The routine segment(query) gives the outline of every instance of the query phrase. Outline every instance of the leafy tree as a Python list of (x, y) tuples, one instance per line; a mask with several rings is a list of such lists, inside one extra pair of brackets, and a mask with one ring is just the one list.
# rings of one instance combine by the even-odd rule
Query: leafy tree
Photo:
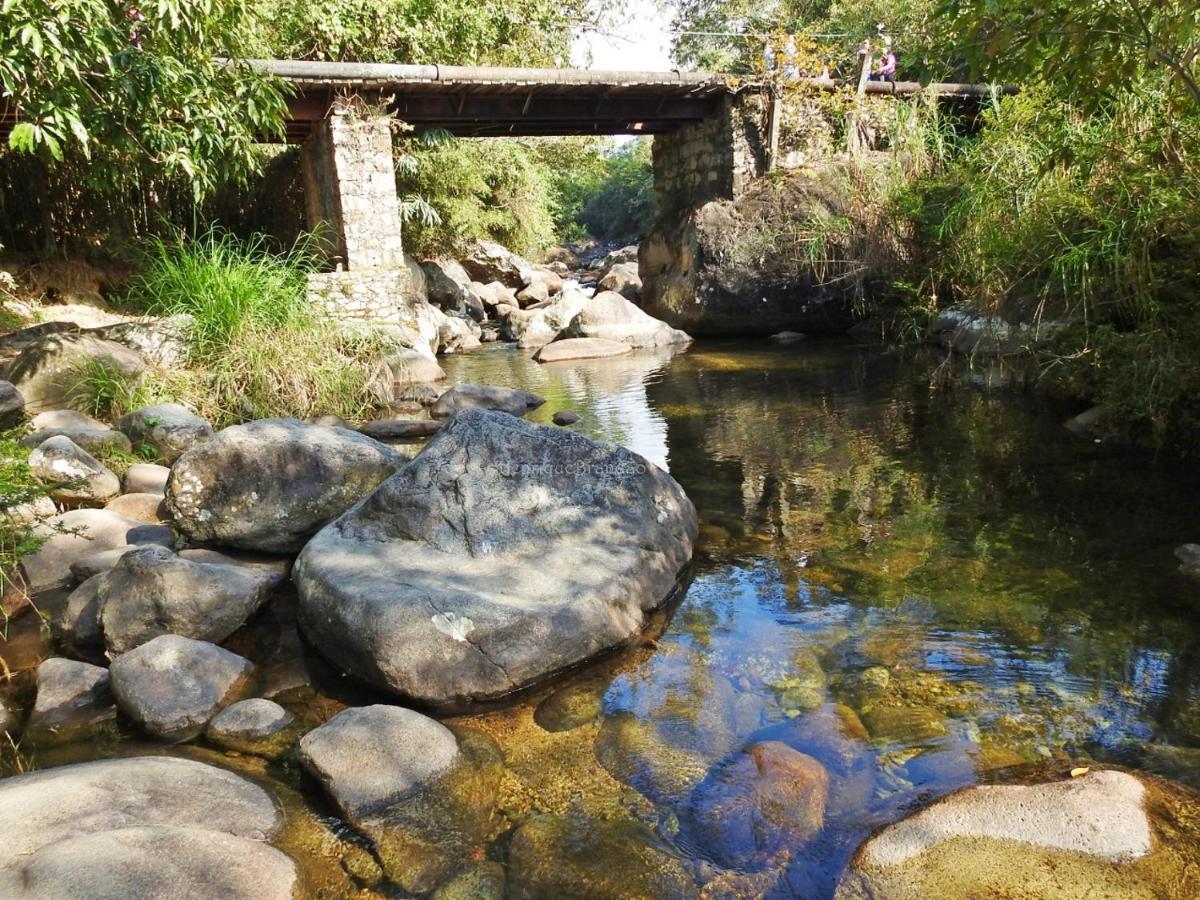
[(610, 239), (642, 236), (648, 229), (654, 217), (653, 177), (650, 153), (650, 140), (640, 139), (621, 146), (607, 157), (605, 178), (588, 199), (579, 215), (579, 219), (593, 236), (602, 239)]
[(939, 9), (948, 33), (960, 35), (963, 49), (976, 68), (994, 78), (1021, 81), (1039, 77), (1068, 88), (1070, 98), (1092, 111), (1144, 76), (1163, 75), (1185, 102), (1200, 108), (1200, 9), (1193, 0), (1009, 0), (1000, 5), (993, 0), (941, 0)]
[(75, 153), (88, 160), (87, 177), (95, 181), (118, 184), (131, 161), (148, 162), (168, 175), (186, 178), (200, 195), (227, 178), (241, 175), (254, 166), (253, 144), (263, 136), (280, 133), (284, 101), (279, 84), (245, 65), (219, 62), (219, 58), (243, 58), (249, 29), (246, 4), (232, 0), (155, 0), (145, 8), (102, 0), (4, 0), (0, 8), (0, 83), (15, 123), (10, 133), (9, 148), (58, 162)]

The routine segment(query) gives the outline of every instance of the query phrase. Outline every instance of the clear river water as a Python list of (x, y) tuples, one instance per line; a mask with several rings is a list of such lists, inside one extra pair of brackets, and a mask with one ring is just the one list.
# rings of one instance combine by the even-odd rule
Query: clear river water
[[(494, 346), (444, 362), (452, 381), (522, 387), (547, 398), (530, 420), (546, 423), (561, 408), (578, 411), (582, 433), (629, 447), (674, 474), (698, 507), (702, 530), (685, 597), (642, 643), (507, 707), (457, 717), (449, 722), (490, 735), (502, 757), (495, 828), (473, 858), (506, 866), (513, 829), (538, 812), (616, 823), (628, 838), (680, 858), (694, 883), (713, 896), (829, 897), (853, 850), (871, 830), (956, 787), (1096, 761), (1143, 769), (1200, 785), (1200, 585), (1179, 575), (1172, 548), (1200, 538), (1198, 469), (1073, 437), (1061, 425), (1070, 412), (1041, 400), (967, 388), (931, 393), (927, 367), (848, 342), (804, 342), (785, 347), (757, 341), (701, 343), (683, 353), (640, 353), (600, 360), (538, 366), (527, 354)], [(269, 763), (198, 747), (154, 748), (124, 730), (85, 743), (36, 751), (23, 766), (140, 752), (180, 753), (230, 766), (275, 785), (294, 815), (284, 847), (305, 860), (313, 891), (333, 898), (371, 884), (384, 896), (405, 896), (377, 882), (356, 838), (333, 819), (290, 759)], [(830, 776), (829, 800), (816, 837), (797, 846), (778, 846), (731, 814), (726, 824), (697, 821), (715, 767), (752, 742), (778, 740), (819, 760)], [(285, 595), (225, 644), (261, 664), (265, 691), (313, 724), (364, 696), (329, 673), (294, 634), (292, 601)], [(0, 647), (15, 679), (53, 649), (28, 616)], [(622, 842), (591, 848), (624, 897), (647, 893)]]

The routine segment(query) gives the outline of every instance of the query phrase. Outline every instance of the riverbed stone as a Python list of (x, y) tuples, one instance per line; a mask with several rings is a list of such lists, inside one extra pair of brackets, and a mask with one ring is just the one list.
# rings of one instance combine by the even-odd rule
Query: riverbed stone
[(35, 448), (49, 438), (61, 436), (66, 437), (90, 453), (101, 453), (114, 450), (129, 453), (132, 448), (130, 441), (124, 434), (91, 417), (73, 410), (50, 410), (36, 414), (30, 422), (31, 432), (20, 440), (24, 446)]
[(1189, 543), (1176, 547), (1175, 554), (1180, 563), (1180, 571), (1187, 576), (1200, 578), (1200, 544)]
[(458, 758), (458, 745), (454, 734), (435, 720), (403, 707), (376, 705), (347, 709), (305, 736), (300, 743), (300, 758), (305, 769), (319, 781), (327, 794), (349, 822), (357, 823), (377, 814), (431, 783), (451, 769)]
[(123, 490), (125, 494), (145, 493), (158, 494), (161, 498), (165, 493), (170, 473), (169, 467), (150, 463), (137, 463), (130, 466), (126, 471), (123, 481)]
[(610, 683), (603, 679), (589, 679), (564, 686), (550, 695), (537, 706), (534, 712), (534, 721), (548, 732), (558, 732), (571, 730), (598, 719), (603, 711), (603, 699)]
[(66, 742), (80, 738), (116, 719), (116, 709), (110, 686), (109, 672), (101, 667), (78, 661), (55, 657), (43, 661), (37, 668), (37, 690), (35, 703), (26, 726), (25, 737), (39, 744)]
[(290, 859), (261, 842), (276, 835), (283, 819), (272, 797), (261, 788), (229, 772), (199, 762), (165, 757), (137, 757), (67, 765), (0, 780), (0, 831), (5, 837), (5, 853), (0, 861), (0, 895), (15, 900), (63, 896), (88, 900), (225, 897), (235, 900), (281, 900), (292, 897), (297, 877)]
[(431, 900), (504, 900), (506, 885), (506, 874), (503, 866), (495, 862), (482, 862), (469, 866), (460, 873), (438, 887), (431, 896)]
[(445, 259), (431, 259), (420, 262), (421, 269), (425, 272), (428, 301), (445, 311), (466, 312), (471, 295), (470, 290), (471, 277), (458, 261)]
[(640, 298), (642, 287), (642, 280), (639, 273), (638, 262), (635, 260), (630, 262), (621, 262), (610, 266), (598, 283), (598, 290), (616, 292), (632, 302)]
[(507, 413), (512, 416), (521, 417), (544, 404), (544, 399), (534, 394), (521, 390), (503, 387), (462, 384), (454, 387), (442, 394), (431, 408), (430, 413), (434, 419), (445, 419), (464, 409), (486, 409)]
[(116, 658), (110, 668), (112, 691), (122, 712), (153, 737), (172, 742), (186, 741), (198, 736), (217, 713), (236, 700), (254, 669), (249, 661), (213, 644), (176, 635), (162, 635)]
[(554, 897), (576, 896), (607, 900), (630, 898), (697, 897), (698, 891), (679, 857), (640, 822), (630, 820), (600, 821), (576, 816), (543, 814), (534, 816), (517, 829), (511, 844), (508, 896), (516, 900), (547, 900)]
[(434, 705), (500, 697), (632, 639), (647, 625), (647, 615), (673, 596), (679, 574), (689, 560), (697, 531), (695, 508), (672, 478), (631, 451), (597, 443), (577, 433), (530, 424), (503, 413), (472, 408), (456, 415), (411, 462), (362, 503), (318, 534), (300, 555), (294, 577), (300, 596), (300, 625), (313, 646), (340, 669), (376, 686)]
[(171, 520), (171, 516), (165, 502), (165, 496), (161, 493), (127, 493), (110, 500), (103, 509), (125, 517), (150, 524), (167, 525)]
[(510, 288), (518, 290), (527, 285), (533, 280), (533, 267), (531, 263), (496, 242), (488, 240), (476, 240), (471, 243), (461, 261), (461, 265), (474, 280), (486, 283), (499, 282)]
[(635, 348), (648, 348), (687, 344), (692, 340), (687, 334), (647, 314), (622, 295), (613, 291), (601, 291), (591, 298), (571, 321), (565, 332), (568, 337), (595, 338), (624, 343)]
[(721, 765), (698, 786), (689, 805), (689, 832), (710, 857), (725, 866), (742, 868), (765, 863), (781, 851), (796, 849), (817, 835), (823, 826), (830, 779), (826, 769), (816, 760), (777, 741), (763, 741), (752, 745)]
[(881, 743), (897, 742), (910, 745), (945, 737), (948, 732), (942, 714), (933, 708), (921, 706), (899, 707), (886, 707), (878, 706), (865, 711), (862, 716), (862, 720), (874, 741)]
[(119, 343), (76, 330), (44, 335), (24, 348), (8, 367), (5, 377), (17, 387), (30, 409), (42, 409), (66, 406), (85, 367), (95, 365), (104, 367), (126, 378), (135, 378), (146, 369), (146, 360), (141, 354)]
[(430, 437), (442, 427), (443, 422), (433, 419), (410, 419), (384, 418), (365, 423), (359, 431), (376, 440), (386, 443), (394, 441), (409, 441)]
[[(987, 785), (963, 789), (878, 832), (860, 847), (836, 892), (839, 900), (884, 896), (898, 900), (968, 896), (1088, 896), (1137, 897), (1165, 896), (1156, 880), (1179, 886), (1178, 860), (1160, 848), (1148, 812), (1147, 788), (1140, 777), (1118, 771), (1094, 770), (1080, 777), (1032, 785)], [(1158, 786), (1155, 808), (1174, 802)], [(1192, 832), (1195, 841), (1195, 826), (1181, 825)]]
[(581, 416), (577, 413), (571, 410), (560, 410), (553, 415), (552, 420), (554, 424), (563, 427), (573, 425), (581, 421)]
[(292, 419), (266, 419), (228, 428), (186, 451), (174, 464), (167, 488), (167, 502), (177, 528), (195, 542), (221, 544), (253, 550), (283, 553), (299, 551), (311, 535), (371, 491), (404, 461), (394, 449), (350, 430), (311, 425)]
[(634, 348), (624, 343), (596, 338), (568, 338), (551, 342), (541, 347), (534, 355), (535, 360), (542, 363), (581, 359), (600, 358), (621, 355), (629, 352)]
[(282, 755), (296, 738), (296, 718), (280, 705), (268, 699), (254, 698), (235, 703), (218, 713), (209, 723), (205, 731), (206, 739), (222, 748), (274, 758)]
[(72, 506), (100, 506), (120, 493), (120, 481), (109, 469), (67, 437), (57, 436), (47, 439), (30, 453), (28, 461), (30, 472), (35, 479), (50, 488), (50, 496), (58, 502)]
[(174, 462), (185, 450), (212, 437), (213, 429), (208, 422), (180, 404), (172, 403), (160, 403), (138, 409), (122, 417), (118, 423), (118, 428), (130, 439), (134, 446), (150, 446), (169, 464)]
[(48, 519), (34, 528), (35, 534), (46, 539), (38, 551), (23, 558), (22, 563), (31, 590), (36, 592), (69, 585), (74, 581), (70, 566), (75, 562), (104, 550), (131, 545), (154, 544), (170, 547), (174, 539), (170, 529), (131, 519), (108, 510), (78, 509)]
[(0, 380), (0, 427), (11, 427), (20, 421), (24, 415), (25, 401), (18, 389), (10, 381)]
[[(152, 546), (127, 550), (111, 568), (82, 584), (70, 598), (58, 625), (65, 637), (78, 647), (84, 639), (101, 639), (109, 657), (129, 651), (164, 633), (218, 643), (229, 636), (260, 608), (279, 581), (270, 572), (245, 566), (194, 561), (181, 557), (166, 547)], [(94, 616), (95, 625), (69, 618)]]

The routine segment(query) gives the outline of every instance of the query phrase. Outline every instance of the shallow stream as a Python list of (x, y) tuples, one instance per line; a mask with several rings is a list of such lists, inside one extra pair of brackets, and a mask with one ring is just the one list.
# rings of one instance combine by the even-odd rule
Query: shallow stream
[[(671, 471), (699, 508), (701, 536), (686, 595), (659, 636), (512, 706), (451, 720), (492, 736), (503, 756), (493, 837), (476, 857), (506, 865), (513, 828), (540, 811), (613, 822), (674, 856), (711, 895), (828, 897), (852, 851), (869, 831), (933, 797), (970, 783), (1008, 779), (1035, 766), (1063, 769), (1091, 760), (1117, 763), (1200, 784), (1200, 586), (1178, 576), (1173, 547), (1200, 538), (1198, 471), (1072, 437), (1061, 426), (1068, 413), (1031, 399), (964, 389), (930, 395), (926, 367), (848, 343), (702, 343), (683, 354), (651, 353), (539, 367), (523, 353), (497, 347), (444, 361), (452, 381), (525, 387), (548, 400), (530, 419), (545, 423), (561, 408), (582, 414), (577, 431), (625, 445)], [(711, 800), (714, 768), (747, 745), (776, 739), (818, 759), (830, 776), (829, 800), (817, 838), (793, 847), (772, 844), (738, 808), (718, 828), (695, 812)], [(329, 816), (291, 760), (269, 764), (189, 747), (171, 751), (219, 761), (284, 787), (293, 821), (283, 847), (304, 858), (313, 891), (336, 897), (375, 880), (361, 845)], [(225, 644), (261, 664), (267, 693), (316, 725), (345, 704), (371, 701), (326, 671), (294, 634), (292, 601), (285, 596)], [(162, 749), (122, 732), (99, 741), (39, 751), (20, 760), (26, 766)], [(20, 693), (23, 672), (54, 651), (27, 616), (0, 646)], [(619, 881), (633, 864), (625, 851), (599, 862)], [(627, 896), (641, 895), (640, 872), (629, 870)]]

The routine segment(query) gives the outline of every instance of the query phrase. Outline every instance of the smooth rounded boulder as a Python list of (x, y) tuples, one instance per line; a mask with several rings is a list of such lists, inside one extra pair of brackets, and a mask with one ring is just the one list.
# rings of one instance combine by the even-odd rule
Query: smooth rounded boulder
[(261, 788), (232, 773), (199, 762), (165, 757), (135, 757), (62, 766), (0, 780), (0, 833), (4, 833), (5, 853), (0, 856), (0, 895), (15, 900), (49, 897), (142, 900), (167, 896), (189, 898), (219, 896), (237, 900), (292, 898), (298, 877), (291, 859), (263, 842), (274, 837), (284, 821), (273, 798)]
[(596, 293), (571, 321), (565, 332), (567, 336), (575, 338), (595, 338), (624, 343), (635, 348), (649, 348), (691, 343), (689, 335), (646, 313), (620, 293), (606, 290)]
[(313, 537), (300, 556), (292, 576), (300, 595), (299, 624), (314, 648), (345, 672), (375, 686), (431, 705), (452, 705), (501, 697), (627, 642), (645, 628), (648, 614), (673, 598), (698, 530), (694, 507), (672, 477), (631, 451), (492, 411), (467, 410), (456, 415), (412, 461), (365, 500)]
[(462, 410), (474, 408), (496, 410), (520, 417), (538, 408), (544, 403), (544, 399), (537, 395), (520, 390), (505, 387), (468, 385), (456, 385), (442, 394), (430, 409), (430, 415), (435, 419), (447, 418)]
[(366, 495), (400, 466), (405, 458), (393, 449), (348, 429), (313, 425), (292, 419), (265, 419), (227, 428), (185, 452), (173, 466), (167, 488), (167, 503), (177, 527), (193, 541), (280, 553), (299, 551), (311, 535)]
[(25, 738), (41, 744), (64, 742), (85, 736), (89, 732), (116, 719), (116, 710), (110, 690), (110, 678), (107, 669), (83, 662), (61, 658), (45, 659), (38, 667), (36, 700), (26, 727)]
[(976, 786), (957, 791), (873, 835), (858, 849), (837, 888), (836, 900), (863, 900), (880, 897), (908, 900), (967, 897), (1155, 897), (1192, 896), (1183, 887), (1193, 882), (1200, 859), (1200, 840), (1194, 813), (1200, 794), (1189, 788), (1160, 779), (1113, 770), (1087, 771), (1082, 776), (1044, 783)]

